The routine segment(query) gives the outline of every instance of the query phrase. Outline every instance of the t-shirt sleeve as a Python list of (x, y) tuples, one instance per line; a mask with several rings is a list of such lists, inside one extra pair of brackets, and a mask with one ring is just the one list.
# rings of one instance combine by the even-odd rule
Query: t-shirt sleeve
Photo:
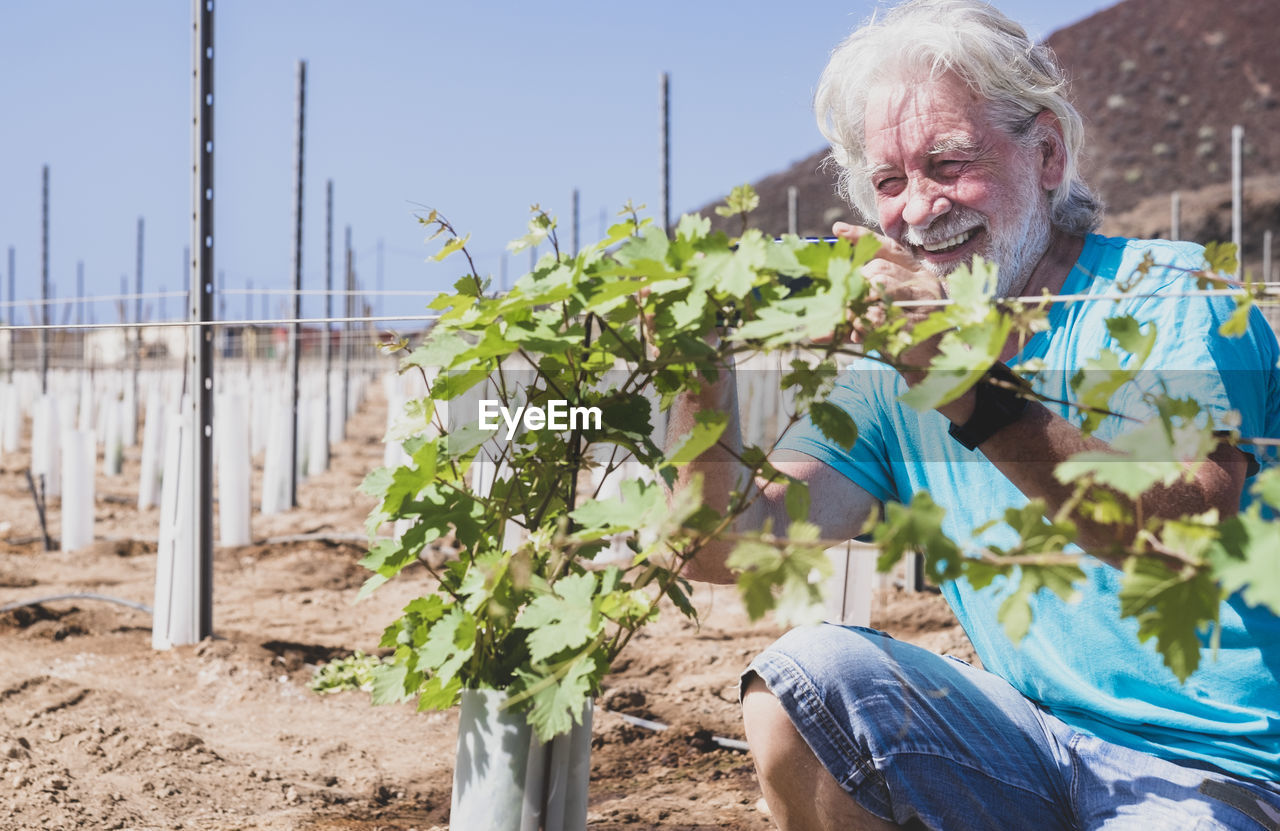
[(778, 447), (803, 453), (829, 465), (882, 503), (895, 499), (897, 494), (889, 459), (885, 421), (884, 394), (891, 394), (896, 371), (870, 359), (857, 359), (839, 378), (826, 400), (848, 413), (859, 429), (853, 448), (846, 450), (826, 437), (808, 416), (788, 430), (779, 442)]

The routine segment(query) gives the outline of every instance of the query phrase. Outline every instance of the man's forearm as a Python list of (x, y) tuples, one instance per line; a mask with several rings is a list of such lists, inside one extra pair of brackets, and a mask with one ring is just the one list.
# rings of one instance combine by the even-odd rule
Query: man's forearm
[[(668, 450), (694, 429), (697, 414), (706, 411), (720, 412), (728, 415), (728, 422), (719, 440), (696, 459), (678, 468), (674, 490), (679, 491), (688, 487), (695, 477), (701, 477), (703, 503), (723, 515), (728, 507), (731, 493), (741, 489), (746, 471), (740, 461), (742, 443), (735, 370), (730, 365), (722, 368), (715, 382), (705, 382), (701, 391), (677, 396), (668, 413), (666, 442)], [(733, 576), (724, 563), (731, 547), (727, 542), (715, 539), (699, 552), (696, 559), (686, 564), (685, 574), (692, 579), (722, 583), (733, 582)]]
[[(1223, 517), (1236, 513), (1247, 469), (1247, 459), (1237, 450), (1223, 445), (1187, 477), (1167, 486), (1152, 487), (1134, 502), (1119, 494), (1113, 494), (1135, 520), (1122, 526), (1096, 522), (1077, 510), (1071, 516), (1078, 529), (1077, 543), (1088, 552), (1118, 566), (1137, 534), (1139, 518), (1168, 518), (1201, 513), (1215, 507)], [(998, 431), (977, 448), (1026, 496), (1044, 500), (1052, 516), (1075, 495), (1073, 486), (1059, 482), (1054, 473), (1057, 464), (1080, 452), (1112, 450), (1104, 440), (1084, 435), (1077, 426), (1037, 403), (1032, 403), (1017, 421)], [(964, 405), (943, 414), (954, 419), (966, 418)]]

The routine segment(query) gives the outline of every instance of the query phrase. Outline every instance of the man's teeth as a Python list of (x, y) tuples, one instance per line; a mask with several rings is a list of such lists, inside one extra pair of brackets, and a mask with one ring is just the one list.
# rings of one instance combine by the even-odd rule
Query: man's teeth
[(939, 253), (958, 246), (966, 242), (976, 234), (977, 230), (976, 228), (964, 232), (946, 240), (936, 243), (922, 243), (921, 247), (929, 253)]

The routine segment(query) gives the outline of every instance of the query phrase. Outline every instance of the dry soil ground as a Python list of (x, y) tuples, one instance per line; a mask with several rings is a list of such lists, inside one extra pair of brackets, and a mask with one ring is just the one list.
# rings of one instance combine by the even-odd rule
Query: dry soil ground
[[(332, 470), (301, 485), (299, 509), (255, 519), (253, 546), (215, 550), (214, 638), (170, 651), (152, 650), (148, 613), (98, 600), (56, 600), (0, 614), (0, 829), (271, 829), (423, 831), (447, 827), (457, 713), (417, 713), (411, 705), (374, 708), (360, 691), (321, 696), (306, 688), (318, 663), (359, 650), (373, 651), (383, 628), (406, 602), (427, 587), (424, 577), (401, 577), (358, 606), (351, 602), (364, 578), (359, 536), (370, 501), (355, 491), (364, 473), (382, 462), (383, 403), (369, 400), (334, 453)], [(745, 753), (720, 748), (710, 737), (742, 738), (736, 698), (737, 675), (753, 654), (781, 632), (774, 623), (749, 623), (732, 589), (699, 587), (700, 628), (671, 613), (633, 641), (609, 681), (595, 716), (589, 823), (591, 829), (769, 829), (750, 759)], [(25, 483), (26, 451), (0, 457), (0, 604), (70, 593), (97, 593), (149, 605), (153, 600), (158, 511), (136, 509), (137, 448), (127, 454), (124, 476), (97, 478), (96, 543), (76, 553), (44, 552), (37, 517)], [(969, 646), (938, 596), (882, 592), (872, 623), (901, 637), (965, 657)], [(611, 709), (671, 724), (660, 734), (631, 726)], [(59, 513), (55, 502), (48, 518), (56, 535)], [(275, 541), (295, 534), (316, 536), (302, 541)]]

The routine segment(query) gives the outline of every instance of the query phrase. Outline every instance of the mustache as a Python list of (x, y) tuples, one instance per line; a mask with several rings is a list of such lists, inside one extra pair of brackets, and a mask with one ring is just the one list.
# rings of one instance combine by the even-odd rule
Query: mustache
[(898, 241), (915, 246), (939, 243), (978, 226), (986, 226), (986, 217), (978, 211), (965, 207), (955, 207), (926, 227), (909, 226)]

